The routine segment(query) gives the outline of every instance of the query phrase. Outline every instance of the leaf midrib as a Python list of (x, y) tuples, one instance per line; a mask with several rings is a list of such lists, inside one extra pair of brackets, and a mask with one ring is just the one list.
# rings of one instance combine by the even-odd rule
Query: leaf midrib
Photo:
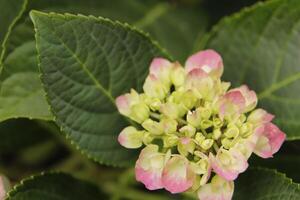
[[(50, 29), (53, 34), (60, 42), (64, 47), (71, 55), (79, 64), (79, 65), (82, 69), (85, 72), (95, 85), (98, 90), (106, 96), (107, 96), (109, 100), (110, 100), (113, 105), (115, 105), (115, 101), (111, 94), (110, 94), (108, 90), (106, 90), (103, 86), (89, 70), (85, 64), (71, 48), (58, 36), (54, 28), (50, 28)], [(53, 23), (52, 26), (50, 27), (53, 27)]]

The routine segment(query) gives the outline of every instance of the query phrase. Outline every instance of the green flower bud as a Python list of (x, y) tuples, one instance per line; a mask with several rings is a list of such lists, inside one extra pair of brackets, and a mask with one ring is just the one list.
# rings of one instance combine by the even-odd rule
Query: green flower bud
[(185, 92), (182, 96), (182, 97), (181, 101), (184, 106), (188, 109), (192, 109), (195, 105), (198, 99), (197, 98), (193, 93), (191, 90), (189, 90)]
[(178, 124), (176, 120), (172, 119), (163, 119), (162, 118), (161, 123), (163, 127), (164, 133), (169, 134), (174, 133), (178, 130), (177, 129)]
[(204, 119), (205, 120), (201, 120), (200, 126), (204, 129), (206, 129), (212, 126), (213, 124), (214, 123), (210, 120)]
[(213, 139), (217, 140), (221, 137), (222, 133), (220, 129), (214, 129), (213, 134)]
[(184, 136), (189, 137), (193, 137), (195, 135), (196, 131), (196, 130), (193, 126), (189, 125), (185, 125), (187, 126), (182, 126), (184, 127), (180, 128), (179, 132), (183, 134)]
[(232, 139), (226, 138), (225, 138), (221, 140), (222, 145), (227, 149), (229, 149), (233, 146)]
[(173, 134), (169, 134), (164, 137), (163, 138), (163, 144), (165, 148), (169, 148), (177, 145), (179, 139), (178, 136), (177, 136)]
[(223, 126), (223, 123), (221, 119), (216, 117), (214, 117), (213, 120), (213, 125), (215, 128), (219, 128)]
[(204, 148), (202, 149), (206, 150), (210, 149), (213, 145), (214, 141), (213, 139), (206, 139), (200, 144), (201, 148)]
[(211, 117), (212, 113), (212, 109), (207, 107), (200, 107), (199, 109), (201, 117), (204, 119), (209, 119)]
[(200, 113), (196, 110), (192, 112), (190, 111), (188, 112), (187, 117), (187, 122), (191, 125), (196, 128), (200, 128), (201, 119), (200, 114)]
[(182, 138), (178, 141), (178, 145), (177, 147), (178, 151), (181, 155), (186, 156), (190, 153), (193, 154), (194, 151), (196, 146), (194, 142), (191, 138), (185, 137), (187, 138)]
[(161, 106), (160, 111), (162, 114), (168, 118), (172, 119), (176, 119), (178, 118), (180, 113), (179, 112), (178, 105), (177, 105), (174, 103), (168, 102), (166, 103)]
[(160, 107), (162, 103), (161, 102), (158, 98), (145, 97), (145, 100), (144, 100), (147, 105), (153, 110), (155, 111), (159, 110)]
[(230, 126), (228, 126), (228, 127), (224, 134), (227, 138), (236, 138), (239, 134), (239, 129), (234, 125)]
[(185, 80), (185, 71), (183, 67), (181, 67), (179, 63), (174, 63), (174, 66), (172, 67), (171, 74), (171, 82), (176, 86), (174, 87), (179, 87), (183, 85)]
[(160, 135), (164, 133), (164, 128), (162, 124), (158, 122), (152, 120), (152, 119), (149, 119), (145, 120), (142, 124), (143, 128), (144, 128), (152, 134), (156, 135)]
[(198, 132), (197, 131), (195, 138), (196, 141), (199, 146), (205, 139), (204, 135), (202, 133)]
[(144, 134), (143, 139), (143, 143), (146, 145), (150, 144), (153, 140), (154, 138), (150, 133), (145, 131)]
[(205, 135), (204, 137), (203, 134), (199, 132), (197, 132), (195, 136), (195, 140), (199, 146), (205, 139)]
[(141, 103), (138, 103), (132, 106), (130, 115), (129, 116), (131, 119), (139, 123), (145, 122), (144, 121), (148, 118), (149, 118), (150, 111), (148, 106), (143, 102), (139, 102)]
[(253, 133), (253, 124), (249, 123), (245, 123), (241, 126), (240, 130), (240, 134), (243, 138), (247, 138), (249, 136)]

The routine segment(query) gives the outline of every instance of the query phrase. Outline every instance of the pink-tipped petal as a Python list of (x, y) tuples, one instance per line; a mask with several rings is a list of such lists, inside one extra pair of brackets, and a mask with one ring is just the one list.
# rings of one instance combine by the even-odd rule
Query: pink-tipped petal
[(148, 190), (153, 190), (162, 189), (163, 187), (161, 179), (161, 171), (147, 171), (140, 167), (136, 167), (135, 171), (136, 175), (136, 180), (142, 182)]
[(189, 167), (189, 162), (185, 157), (181, 156), (178, 155), (171, 158), (167, 163), (163, 171), (163, 176), (162, 178), (163, 184), (166, 190), (170, 191), (172, 193), (180, 193), (185, 191), (189, 189), (193, 184), (195, 179), (195, 175), (190, 166)]
[(244, 155), (240, 152), (239, 153), (238, 149), (231, 148), (228, 152), (228, 150), (220, 149), (216, 156), (210, 153), (209, 158), (210, 159), (213, 170), (215, 172), (220, 176), (229, 181), (234, 180), (238, 177), (239, 174), (243, 172), (248, 168), (248, 164), (247, 160)]
[(138, 148), (142, 146), (143, 134), (143, 132), (142, 131), (138, 131), (135, 127), (131, 126), (124, 128), (121, 132), (118, 137), (118, 142), (123, 146), (127, 148), (132, 149)]
[(143, 183), (147, 189), (152, 190), (160, 189), (163, 188), (162, 179), (162, 174), (165, 163), (166, 162), (164, 154), (158, 152), (158, 148), (159, 149), (157, 145), (149, 145), (143, 149), (140, 154), (139, 158), (136, 163), (135, 170), (136, 180)]
[(219, 115), (221, 119), (222, 119), (227, 116), (227, 117), (234, 118), (233, 116), (234, 116), (238, 117), (242, 112), (244, 109), (246, 105), (246, 101), (244, 97), (240, 91), (230, 91), (223, 95), (219, 101)]
[(216, 175), (217, 176), (214, 176), (211, 182), (211, 183), (205, 185), (201, 187), (200, 188), (198, 191), (198, 196), (200, 200), (231, 200), (233, 195), (234, 189), (234, 185), (233, 181), (228, 181)]
[(212, 50), (203, 50), (205, 51), (201, 51), (194, 54), (188, 58), (185, 65), (187, 73), (193, 70), (194, 69), (201, 69), (210, 74), (216, 75), (217, 77), (221, 77), (221, 76), (223, 72), (223, 62), (221, 57), (216, 51)]
[(171, 67), (171, 65), (172, 63), (166, 59), (162, 58), (154, 58), (151, 63), (150, 66), (150, 74), (154, 74), (155, 76), (159, 77), (161, 72), (165, 69), (163, 68), (167, 68)]
[(264, 130), (260, 137), (258, 139), (254, 152), (259, 156), (263, 158), (269, 158), (273, 156), (280, 148), (285, 140), (286, 136), (285, 133), (280, 130), (277, 126), (272, 123), (268, 123), (264, 126)]
[(262, 109), (257, 109), (252, 112), (251, 113), (248, 118), (247, 121), (256, 125), (259, 125), (268, 123), (272, 121), (274, 117), (275, 116)]
[(254, 91), (249, 89), (248, 86), (244, 85), (243, 85), (239, 87), (231, 90), (228, 92), (233, 91), (240, 91), (243, 96), (245, 100), (245, 105), (244, 112), (247, 112), (252, 110), (256, 107), (257, 103), (258, 99), (257, 101), (257, 96), (255, 92)]
[(128, 96), (124, 95), (122, 95), (116, 98), (116, 105), (120, 113), (124, 115), (129, 115), (130, 113), (130, 106)]

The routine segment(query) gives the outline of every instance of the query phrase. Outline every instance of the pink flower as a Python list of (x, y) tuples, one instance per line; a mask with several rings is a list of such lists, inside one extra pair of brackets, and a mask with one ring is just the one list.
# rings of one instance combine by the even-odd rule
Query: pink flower
[(138, 181), (142, 182), (145, 186), (146, 188), (150, 190), (154, 190), (163, 188), (162, 177), (163, 167), (164, 169), (165, 164), (168, 159), (169, 155), (167, 154), (159, 153), (158, 150), (159, 149), (157, 145), (150, 144), (141, 151), (139, 158), (136, 163), (135, 169), (136, 179)]
[(249, 90), (248, 86), (244, 85), (243, 85), (239, 87), (231, 90), (228, 92), (236, 91), (240, 91), (240, 92), (244, 98), (245, 102), (245, 107), (243, 111), (243, 112), (247, 112), (252, 110), (256, 107), (257, 103), (257, 98), (256, 94), (253, 90)]
[(163, 176), (162, 178), (163, 184), (166, 190), (170, 191), (172, 193), (178, 193), (183, 192), (189, 189), (193, 184), (195, 179), (195, 175), (190, 165), (189, 166), (189, 161), (184, 157), (179, 155), (175, 155), (177, 156), (172, 157), (167, 163), (163, 171)]
[(237, 91), (229, 91), (224, 95), (223, 95), (219, 101), (219, 115), (221, 119), (226, 118), (233, 119), (239, 117), (240, 114), (242, 113), (246, 106), (246, 101), (241, 91), (235, 90)]
[(223, 62), (221, 57), (218, 53), (213, 50), (204, 50), (206, 51), (201, 51), (196, 53), (188, 58), (185, 64), (186, 70), (188, 72), (192, 71), (194, 69), (200, 69), (211, 75), (216, 76), (217, 78), (221, 77), (221, 76), (223, 72)]
[(264, 129), (262, 133), (258, 139), (257, 143), (254, 150), (255, 154), (263, 158), (269, 158), (273, 156), (273, 154), (277, 152), (280, 148), (284, 141), (286, 137), (285, 133), (282, 132), (277, 126), (272, 123), (267, 123), (264, 127)]
[(248, 164), (247, 160), (243, 154), (236, 149), (234, 148), (229, 149), (231, 150), (220, 149), (215, 157), (211, 152), (209, 156), (209, 157), (213, 170), (220, 176), (229, 181), (234, 180), (238, 177), (239, 174), (243, 172), (248, 168)]
[(233, 195), (234, 189), (234, 185), (233, 181), (228, 181), (217, 175), (213, 177), (211, 183), (205, 185), (201, 187), (200, 188), (198, 191), (198, 196), (200, 200), (231, 200)]

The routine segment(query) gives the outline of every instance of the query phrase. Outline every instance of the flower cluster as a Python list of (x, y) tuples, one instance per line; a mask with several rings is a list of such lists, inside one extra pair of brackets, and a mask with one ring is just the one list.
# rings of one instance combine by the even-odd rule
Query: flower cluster
[(173, 63), (163, 58), (155, 58), (150, 65), (150, 72), (143, 86), (143, 93), (139, 94), (133, 89), (128, 93), (118, 97), (116, 101), (119, 112), (139, 124), (138, 128), (131, 126), (124, 128), (118, 138), (119, 143), (126, 148), (138, 148), (145, 145), (136, 163), (135, 170), (137, 181), (142, 182), (150, 191), (164, 188), (172, 193), (178, 193), (188, 191), (197, 191), (200, 200), (231, 200), (234, 189), (234, 180), (247, 169), (249, 156), (254, 153), (263, 158), (268, 158), (277, 152), (285, 139), (285, 134), (271, 122), (274, 116), (261, 109), (255, 109), (257, 102), (257, 94), (245, 85), (230, 90), (230, 83), (221, 81), (220, 77), (223, 72), (223, 62), (219, 54), (212, 50), (205, 50), (190, 56), (187, 60), (184, 68), (177, 62)]

